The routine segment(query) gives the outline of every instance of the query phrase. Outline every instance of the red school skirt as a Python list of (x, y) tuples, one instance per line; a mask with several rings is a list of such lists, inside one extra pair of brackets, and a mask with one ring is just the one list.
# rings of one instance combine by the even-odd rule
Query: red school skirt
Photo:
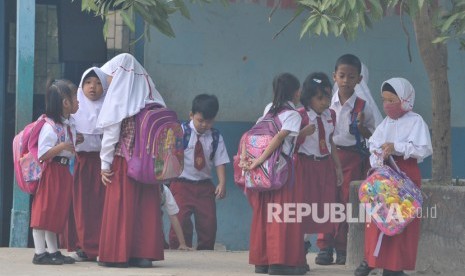
[(296, 163), (296, 183), (300, 183), (296, 186), (303, 188), (302, 195), (303, 199), (302, 202), (310, 205), (312, 209), (310, 215), (304, 217), (303, 221), (304, 233), (332, 233), (335, 228), (335, 224), (329, 222), (329, 214), (326, 214), (328, 217), (327, 221), (318, 223), (312, 218), (316, 216), (316, 217), (321, 219), (325, 217), (324, 205), (337, 202), (337, 180), (334, 163), (331, 156), (319, 161), (302, 154), (297, 154)]
[(125, 158), (120, 156), (114, 156), (113, 167), (114, 174), (111, 180), (112, 182), (106, 186), (106, 192), (103, 211), (99, 247), (99, 261), (106, 262), (126, 262), (131, 258), (144, 258), (152, 260), (164, 260), (164, 242), (162, 228), (160, 198), (160, 189), (159, 185), (150, 185), (138, 183), (127, 177), (127, 164)]
[[(408, 270), (415, 270), (417, 251), (420, 233), (420, 219), (416, 218), (406, 227), (402, 233), (394, 236), (390, 236), (384, 235), (382, 241), (378, 257), (373, 256), (380, 232), (381, 232), (374, 223), (367, 223), (365, 230), (365, 257), (370, 267), (386, 269), (395, 271)], [(412, 158), (405, 160), (401, 157), (394, 157), (397, 165), (418, 187), (421, 187), (421, 174), (416, 159)]]
[(66, 223), (68, 219), (72, 196), (72, 189), (73, 179), (69, 171), (69, 167), (52, 161), (47, 164), (47, 168), (43, 171), (37, 191), (33, 198), (32, 206), (30, 227), (32, 228), (50, 231), (56, 233), (61, 233), (64, 231)]
[[(296, 183), (288, 183), (278, 190), (268, 191), (265, 192), (247, 191), (247, 196), (252, 207), (252, 221), (250, 233), (249, 263), (255, 265), (267, 265), (278, 264), (292, 266), (303, 266), (305, 263), (304, 246), (304, 233), (301, 223), (280, 223), (273, 220), (270, 222), (267, 221), (268, 215), (268, 203), (276, 203), (282, 206), (285, 203), (297, 203), (297, 199), (296, 194), (303, 189)], [(282, 214), (280, 219), (284, 220)]]
[(73, 190), (73, 206), (76, 230), (80, 248), (86, 253), (89, 258), (94, 258), (98, 256), (98, 251), (100, 234), (103, 208), (106, 188), (101, 181), (100, 167), (101, 161), (99, 156), (99, 152), (78, 152), (75, 165), (74, 183)]

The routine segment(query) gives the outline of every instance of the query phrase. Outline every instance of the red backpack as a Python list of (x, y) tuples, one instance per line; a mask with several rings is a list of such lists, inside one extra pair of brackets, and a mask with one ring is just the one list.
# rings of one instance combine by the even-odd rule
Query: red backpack
[(47, 122), (52, 125), (60, 141), (63, 140), (65, 136), (65, 132), (63, 127), (58, 127), (53, 120), (49, 119), (45, 115), (41, 115), (36, 121), (29, 124), (13, 138), (13, 154), (14, 170), (18, 186), (24, 193), (35, 194), (39, 184), (42, 173), (45, 169), (47, 162), (41, 162), (38, 158), (38, 141), (40, 132), (45, 122)]

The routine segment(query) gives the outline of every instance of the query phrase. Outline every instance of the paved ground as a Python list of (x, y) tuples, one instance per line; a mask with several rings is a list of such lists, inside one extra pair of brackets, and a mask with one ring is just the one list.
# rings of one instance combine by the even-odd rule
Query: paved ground
[[(33, 249), (29, 248), (0, 248), (0, 276), (36, 276), (45, 275), (50, 276), (61, 275), (72, 276), (76, 275), (80, 276), (107, 275), (148, 276), (194, 275), (201, 275), (205, 276), (212, 275), (259, 275), (253, 273), (254, 266), (248, 264), (248, 251), (237, 252), (223, 251), (195, 251), (191, 252), (177, 251), (165, 251), (165, 261), (154, 262), (154, 268), (145, 269), (137, 268), (107, 268), (98, 266), (95, 262), (77, 263), (72, 265), (50, 266), (45, 266), (33, 265), (31, 261), (34, 253)], [(306, 275), (334, 276), (353, 275), (353, 270), (343, 266), (332, 265), (330, 266), (318, 266), (313, 263), (315, 253), (311, 253), (306, 255), (311, 267), (311, 272)], [(417, 272), (410, 275), (430, 275), (428, 274)], [(376, 275), (380, 276), (381, 272), (375, 272), (370, 275)]]

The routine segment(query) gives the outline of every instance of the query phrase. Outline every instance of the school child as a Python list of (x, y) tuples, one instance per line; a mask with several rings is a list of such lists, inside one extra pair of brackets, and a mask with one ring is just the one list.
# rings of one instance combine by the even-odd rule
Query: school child
[[(371, 154), (370, 161), (372, 167), (377, 167), (383, 164), (383, 160), (387, 160), (392, 155), (397, 165), (417, 186), (421, 187), (421, 176), (418, 163), (432, 154), (432, 146), (428, 127), (420, 115), (412, 111), (415, 98), (415, 91), (409, 81), (403, 78), (391, 78), (382, 84), (381, 92), (384, 110), (387, 116), (376, 129), (369, 141), (369, 145)], [(416, 261), (418, 243), (420, 234), (420, 218), (415, 218), (401, 233), (393, 236), (383, 236), (378, 258), (374, 256), (375, 250), (380, 232), (374, 223), (367, 223), (365, 230), (365, 259), (355, 271), (356, 276), (368, 275), (373, 268), (383, 268), (383, 276), (398, 276), (407, 275), (402, 270), (414, 270)]]
[[(296, 191), (301, 190), (298, 182), (292, 183), (293, 179), (289, 178), (289, 182), (280, 189), (262, 192), (247, 190), (247, 196), (253, 209), (251, 230), (250, 234), (249, 263), (255, 265), (255, 273), (275, 275), (301, 275), (306, 274), (302, 226), (298, 223), (280, 223), (273, 220), (268, 222), (268, 204), (275, 204), (296, 203)], [(282, 153), (291, 156), (294, 150), (294, 141), (299, 132), (301, 121), (301, 117), (294, 107), (299, 103), (300, 95), (300, 81), (293, 75), (286, 72), (275, 77), (273, 81), (273, 90), (274, 96), (273, 103), (265, 110), (265, 114), (269, 112), (278, 118), (282, 124), (281, 130), (276, 135), (259, 158), (252, 160), (241, 160), (240, 165), (244, 170), (251, 170), (263, 163), (283, 142)]]
[[(368, 151), (365, 145), (365, 139), (370, 137), (375, 128), (375, 121), (372, 109), (366, 103), (366, 101), (359, 97), (354, 92), (354, 88), (362, 80), (361, 71), (361, 63), (357, 56), (350, 54), (345, 54), (337, 60), (333, 77), (339, 88), (337, 92), (333, 96), (330, 108), (334, 110), (337, 118), (333, 139), (341, 165), (343, 173), (343, 182), (341, 187), (338, 187), (338, 203), (347, 204), (349, 200), (349, 186), (351, 181), (365, 178), (368, 162)], [(333, 263), (333, 249), (336, 249), (336, 259), (335, 263), (342, 265), (346, 263), (346, 254), (348, 225), (346, 221), (338, 224), (333, 233), (322, 234), (318, 235), (317, 244), (320, 250), (315, 260), (316, 264), (323, 265), (328, 265)]]
[[(334, 111), (330, 110), (329, 106), (331, 95), (331, 85), (329, 79), (325, 73), (312, 73), (304, 80), (300, 101), (304, 107), (304, 112), (300, 116), (306, 116), (305, 121), (309, 123), (299, 132), (298, 141), (299, 139), (296, 161), (296, 182), (300, 182), (299, 186), (304, 187), (302, 192), (303, 198), (302, 202), (306, 203), (312, 206), (312, 213), (316, 214), (318, 218), (324, 218), (324, 204), (336, 203), (336, 187), (342, 185), (342, 171), (338, 156), (332, 138), (336, 118)], [(329, 220), (325, 222), (315, 222), (312, 218), (312, 216), (304, 217), (304, 233), (332, 233), (334, 226)]]
[[(191, 218), (194, 214), (197, 237), (197, 250), (213, 250), (216, 238), (217, 224), (215, 199), (223, 199), (226, 194), (226, 181), (225, 164), (230, 162), (223, 138), (216, 129), (212, 129), (219, 107), (218, 99), (214, 95), (200, 94), (195, 97), (192, 103), (192, 109), (190, 113), (190, 122), (183, 124), (184, 137), (186, 145), (184, 152), (184, 168), (179, 178), (171, 182), (170, 189), (179, 207), (179, 212), (177, 216), (181, 224), (187, 246), (192, 247), (193, 227)], [(169, 235), (170, 248), (178, 248), (180, 244), (175, 234), (173, 227), (171, 227)], [(215, 166), (219, 184), (215, 187), (212, 181), (212, 170)]]
[(101, 70), (108, 76), (108, 90), (102, 105), (97, 121), (97, 128), (103, 129), (103, 135), (100, 153), (102, 182), (106, 186), (99, 245), (99, 265), (109, 267), (126, 267), (130, 266), (143, 267), (152, 267), (152, 260), (164, 260), (160, 199), (160, 190), (158, 185), (150, 185), (138, 183), (127, 176), (127, 163), (121, 148), (123, 142), (131, 155), (134, 144), (134, 132), (135, 116), (146, 104), (155, 103), (165, 106), (163, 99), (157, 90), (151, 78), (137, 60), (132, 55), (124, 53), (115, 57), (102, 66)]
[(80, 105), (79, 109), (73, 116), (76, 122), (76, 126), (77, 136), (84, 140), (82, 143), (76, 145), (77, 158), (74, 167), (73, 206), (74, 222), (70, 222), (70, 225), (75, 222), (75, 226), (77, 237), (77, 247), (76, 252), (70, 255), (77, 261), (94, 261), (98, 255), (100, 228), (102, 217), (103, 205), (105, 197), (105, 186), (101, 183), (100, 166), (101, 161), (99, 156), (101, 145), (101, 136), (104, 132), (100, 129), (96, 129), (96, 121), (103, 103), (104, 98), (107, 88), (107, 76), (97, 67), (93, 67), (86, 70), (83, 74), (78, 90), (77, 95)]
[(73, 181), (69, 166), (70, 162), (74, 157), (75, 130), (73, 118), (69, 116), (77, 111), (79, 104), (76, 94), (76, 86), (67, 80), (56, 80), (47, 85), (46, 104), (46, 116), (52, 121), (46, 121), (39, 134), (38, 147), (38, 157), (40, 161), (45, 162), (46, 166), (42, 174), (38, 188), (32, 203), (30, 228), (33, 228), (32, 232), (35, 248), (35, 254), (32, 261), (34, 264), (53, 265), (70, 264), (74, 263), (74, 259), (68, 256), (63, 256), (58, 249), (57, 233), (63, 233), (67, 221), (72, 197), (72, 187)]
[(173, 228), (179, 241), (179, 245), (178, 250), (185, 250), (190, 251), (193, 249), (187, 246), (185, 240), (180, 223), (176, 215), (179, 213), (179, 208), (170, 190), (165, 184), (160, 185), (161, 197), (161, 205), (164, 210), (169, 216), (172, 228)]

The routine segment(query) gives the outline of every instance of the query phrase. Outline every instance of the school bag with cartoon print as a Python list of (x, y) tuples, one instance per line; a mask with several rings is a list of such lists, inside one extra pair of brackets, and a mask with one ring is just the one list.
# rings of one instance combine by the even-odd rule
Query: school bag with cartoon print
[(370, 169), (367, 179), (360, 184), (359, 193), (359, 198), (362, 203), (367, 204), (371, 209), (371, 220), (381, 231), (375, 251), (374, 256), (378, 255), (383, 235), (393, 236), (401, 233), (417, 216), (422, 207), (423, 199), (421, 191), (405, 173), (400, 170), (391, 156), (389, 157), (390, 166), (386, 165)]
[(125, 143), (122, 143), (122, 151), (126, 159), (128, 168), (128, 176), (140, 183), (149, 184), (161, 184), (177, 177), (182, 173), (184, 161), (183, 132), (175, 111), (157, 104), (147, 104), (135, 117), (135, 127), (134, 146), (132, 155), (130, 158)]
[[(214, 159), (219, 144), (220, 134), (219, 130), (215, 128), (211, 128), (212, 141), (211, 146), (212, 144), (212, 151), (209, 158), (212, 160)], [(189, 120), (181, 124), (183, 131), (184, 135), (183, 136), (183, 146), (184, 150), (187, 149), (190, 139), (192, 131)]]
[[(263, 153), (273, 138), (281, 129), (282, 125), (277, 115), (273, 116), (269, 111), (261, 121), (254, 125), (250, 130), (243, 134), (238, 150), (238, 154), (234, 158), (234, 176), (236, 184), (247, 189), (258, 191), (266, 191), (279, 189), (286, 184), (293, 173), (293, 165), (292, 158), (282, 153), (282, 144), (258, 167), (249, 171), (243, 171), (239, 166), (240, 156), (245, 155), (247, 159), (256, 159)], [(291, 109), (291, 107), (286, 107), (280, 113)]]
[(42, 115), (35, 121), (25, 126), (25, 128), (16, 135), (13, 140), (13, 154), (14, 170), (18, 187), (24, 192), (30, 194), (35, 194), (39, 185), (40, 180), (42, 173), (46, 168), (47, 162), (40, 162), (38, 156), (38, 143), (40, 132), (45, 122), (49, 123), (53, 128), (58, 137), (59, 141), (65, 141), (66, 136), (63, 126), (55, 123), (52, 119), (48, 118), (44, 115)]

